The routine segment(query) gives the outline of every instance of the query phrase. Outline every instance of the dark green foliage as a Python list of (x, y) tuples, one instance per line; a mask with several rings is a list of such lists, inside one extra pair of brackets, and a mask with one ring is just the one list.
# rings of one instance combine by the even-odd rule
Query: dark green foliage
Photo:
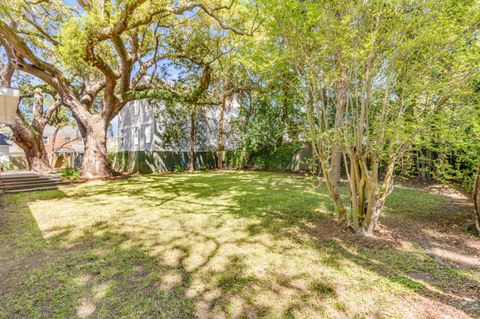
[(292, 142), (294, 143), (283, 144), (275, 148), (263, 149), (258, 152), (253, 154), (250, 158), (250, 161), (246, 164), (256, 169), (287, 169), (291, 163), (294, 156), (302, 147), (302, 142)]
[(62, 179), (73, 180), (80, 178), (81, 173), (79, 169), (73, 168), (65, 168), (61, 173), (61, 177)]
[[(315, 170), (316, 166), (310, 148), (306, 147), (303, 142), (294, 142), (290, 143), (286, 143), (276, 147), (264, 148), (248, 156), (248, 160), (243, 163), (243, 167), (261, 170)], [(226, 153), (226, 158), (227, 166), (233, 168), (239, 168), (245, 155), (243, 150), (241, 149), (236, 151), (230, 151)]]

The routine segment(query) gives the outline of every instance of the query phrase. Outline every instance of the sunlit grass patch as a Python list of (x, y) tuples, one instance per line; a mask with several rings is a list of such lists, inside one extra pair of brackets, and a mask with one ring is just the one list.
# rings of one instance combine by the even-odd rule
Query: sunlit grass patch
[[(447, 282), (459, 287), (465, 282), (474, 283), (476, 279), (471, 270), (460, 270), (442, 263), (423, 252), (422, 248), (413, 243), (401, 248), (358, 245), (350, 240), (351, 234), (341, 231), (332, 220), (331, 202), (323, 187), (314, 187), (311, 178), (295, 175), (260, 172), (203, 172), (192, 174), (145, 175), (123, 180), (101, 181), (64, 187), (59, 190), (11, 195), (5, 201), (9, 210), (0, 220), (6, 225), (0, 235), (0, 276), (7, 279), (0, 291), (0, 317), (72, 317), (185, 318), (200, 317), (333, 318), (408, 317), (419, 313), (410, 310), (412, 303), (420, 307), (430, 293), (442, 294), (442, 283)], [(413, 208), (403, 201), (413, 191), (398, 188), (388, 204), (390, 216), (409, 214)], [(412, 201), (412, 206), (435, 210), (435, 202), (427, 192), (417, 191), (416, 196), (427, 198)]]

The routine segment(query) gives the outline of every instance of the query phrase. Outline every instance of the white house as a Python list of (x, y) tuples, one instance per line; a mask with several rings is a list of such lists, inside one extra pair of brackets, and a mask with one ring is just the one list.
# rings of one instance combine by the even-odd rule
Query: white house
[(7, 135), (3, 133), (0, 133), (0, 163), (4, 164), (5, 163), (9, 163), (10, 159), (10, 148), (11, 144), (9, 139)]
[[(165, 151), (188, 152), (189, 148), (188, 140), (190, 125), (185, 126), (181, 135), (181, 140), (175, 145), (166, 145), (163, 139), (168, 125), (171, 124), (165, 109), (165, 105), (161, 102), (150, 103), (148, 100), (138, 100), (129, 103), (122, 109), (118, 116), (118, 151)], [(195, 150), (199, 152), (215, 151), (217, 149), (219, 125), (220, 113), (220, 108), (214, 106), (205, 108), (200, 117), (201, 118), (197, 118), (195, 131), (201, 138), (196, 137)], [(224, 150), (231, 150), (235, 149), (237, 145), (232, 127), (232, 121), (238, 116), (239, 110), (239, 106), (236, 100), (224, 112), (224, 135), (223, 140)]]

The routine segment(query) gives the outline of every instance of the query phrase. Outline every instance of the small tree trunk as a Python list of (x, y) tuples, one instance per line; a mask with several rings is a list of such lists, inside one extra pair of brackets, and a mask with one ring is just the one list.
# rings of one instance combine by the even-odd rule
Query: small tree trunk
[(224, 123), (224, 119), (225, 107), (226, 99), (224, 98), (221, 105), (219, 123), (218, 139), (217, 160), (217, 168), (219, 169), (223, 168), (224, 153), (223, 150), (223, 143)]
[(54, 132), (52, 140), (52, 144), (50, 158), (50, 164), (52, 167), (54, 163), (53, 163), (55, 151), (55, 147), (56, 139), (59, 129), (59, 127), (56, 127)]
[(365, 162), (362, 163), (363, 167), (363, 174), (366, 180), (366, 188), (368, 195), (368, 200), (362, 227), (360, 234), (367, 236), (372, 236), (377, 225), (379, 218), (387, 197), (390, 195), (393, 190), (394, 184), (394, 172), (395, 162), (392, 158), (388, 166), (384, 180), (380, 187), (378, 185), (378, 159), (371, 160), (373, 161), (372, 168), (369, 173)]
[(101, 119), (96, 119), (86, 123), (85, 127), (86, 131), (84, 138), (84, 151), (82, 165), (82, 176), (89, 178), (111, 176), (111, 171), (107, 156), (106, 139), (107, 141), (107, 130), (105, 120)]
[(332, 198), (337, 217), (337, 221), (341, 226), (346, 226), (347, 222), (347, 211), (344, 206), (339, 192), (337, 186), (333, 183), (331, 175), (331, 168), (328, 163), (326, 159), (322, 157), (318, 151), (315, 151), (320, 162), (326, 186)]
[(369, 236), (373, 236), (373, 233), (377, 225), (381, 209), (383, 205), (378, 199), (376, 190), (369, 189), (368, 200), (365, 215), (361, 232), (362, 235)]
[(475, 222), (478, 233), (480, 236), (480, 164), (477, 171), (477, 176), (474, 190), (473, 194), (473, 198), (475, 211)]
[(341, 164), (343, 155), (341, 150), (338, 144), (334, 146), (333, 151), (331, 162), (332, 170), (331, 174), (332, 178), (332, 182), (337, 186), (339, 185), (341, 178)]
[(190, 115), (190, 137), (189, 142), (190, 146), (189, 155), (189, 171), (192, 172), (195, 170), (195, 114), (193, 111)]
[[(346, 78), (345, 70), (342, 64), (342, 53), (340, 50), (337, 54), (337, 59), (339, 63), (340, 67), (339, 71), (340, 75), (336, 85), (335, 120), (334, 126), (338, 136), (339, 131), (344, 125), (344, 120), (346, 101), (346, 91), (345, 76)], [(339, 185), (341, 177), (341, 166), (343, 154), (342, 151), (340, 138), (336, 138), (336, 142), (333, 146), (331, 162), (332, 170), (332, 182), (337, 186)], [(325, 91), (324, 101), (328, 100)]]

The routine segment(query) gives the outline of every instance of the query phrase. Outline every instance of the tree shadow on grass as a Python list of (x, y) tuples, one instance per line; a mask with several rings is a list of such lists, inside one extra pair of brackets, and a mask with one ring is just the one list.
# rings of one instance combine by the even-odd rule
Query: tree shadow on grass
[[(21, 249), (22, 245), (26, 247), (37, 246), (35, 250), (26, 249), (15, 256), (3, 259), (0, 274), (2, 278), (8, 278), (0, 284), (0, 317), (13, 318), (54, 317), (107, 318), (129, 317), (170, 318), (188, 318), (194, 316), (194, 301), (185, 295), (190, 279), (189, 273), (182, 274), (181, 280), (165, 290), (159, 284), (163, 275), (168, 269), (160, 264), (126, 233), (117, 230), (105, 222), (97, 223), (74, 239), (69, 237), (70, 228), (49, 230), (55, 233), (46, 240), (29, 211), (13, 216), (13, 212), (1, 216), (3, 220), (13, 218), (23, 225), (16, 231), (2, 229), (2, 247)], [(27, 238), (21, 233), (29, 233)]]
[[(145, 247), (142, 241), (137, 239), (136, 234), (127, 232), (105, 221), (93, 225), (68, 249), (61, 244), (68, 241), (69, 229), (53, 229), (55, 235), (42, 246), (47, 256), (55, 255), (52, 267), (47, 263), (36, 269), (52, 269), (51, 274), (45, 281), (48, 292), (57, 291), (58, 274), (88, 282), (83, 288), (66, 280), (60, 284), (67, 285), (64, 307), (59, 306), (58, 310), (71, 314), (79, 309), (87, 313), (93, 309), (92, 317), (100, 317), (104, 314), (139, 316), (144, 314), (162, 317), (156, 313), (160, 307), (173, 310), (164, 317), (208, 317), (212, 314), (227, 317), (271, 317), (275, 298), (291, 298), (282, 316), (292, 316), (305, 305), (312, 293), (319, 298), (336, 298), (336, 287), (325, 279), (305, 287), (294, 285), (298, 278), (294, 275), (267, 280), (249, 272), (245, 256), (232, 251), (222, 269), (212, 271), (206, 266), (212, 262), (223, 245), (243, 243), (261, 244), (265, 249), (288, 256), (288, 248), (273, 246), (256, 238), (266, 234), (277, 239), (288, 239), (302, 246), (316, 249), (324, 256), (323, 265), (344, 271), (353, 263), (384, 278), (389, 282), (428, 298), (456, 308), (471, 316), (480, 315), (474, 303), (478, 296), (479, 283), (465, 274), (464, 270), (416, 249), (404, 249), (402, 242), (416, 244), (435, 241), (428, 229), (430, 219), (426, 218), (423, 225), (415, 229), (416, 237), (400, 231), (411, 218), (384, 217), (394, 238), (364, 239), (339, 229), (332, 219), (332, 204), (323, 189), (313, 189), (311, 183), (300, 177), (283, 174), (224, 172), (216, 173), (146, 176), (69, 190), (69, 198), (91, 201), (97, 196), (126, 195), (141, 199), (142, 206), (162, 208), (169, 205), (197, 204), (188, 214), (203, 214), (211, 208), (228, 217), (211, 220), (214, 227), (224, 228), (227, 218), (249, 219), (244, 230), (249, 236), (231, 241), (220, 241), (201, 232), (195, 233), (185, 227), (184, 232), (201, 242), (212, 242), (214, 247), (203, 262), (192, 268), (188, 264), (195, 248), (193, 244), (184, 244), (181, 237), (172, 237), (169, 242), (159, 241), (155, 246), (177, 251), (180, 257), (172, 265), (152, 253), (152, 247)], [(112, 287), (104, 297), (95, 300), (93, 291), (105, 286)], [(413, 210), (406, 199), (400, 206), (394, 200), (390, 209)], [(42, 300), (37, 302), (41, 309), (52, 312), (51, 304)], [(256, 295), (266, 291), (270, 292), (265, 303), (259, 302)], [(218, 197), (228, 195), (229, 202), (220, 204), (214, 202)], [(311, 307), (315, 313), (322, 313), (324, 309), (321, 303)], [(28, 303), (16, 308), (9, 304), (7, 309), (33, 309)], [(119, 217), (129, 216), (131, 209), (124, 207)], [(285, 291), (297, 291), (294, 297), (286, 297)], [(155, 227), (148, 225), (130, 225), (146, 229)], [(29, 291), (28, 279), (22, 290)], [(438, 209), (435, 205), (427, 205), (428, 209)], [(65, 264), (78, 265), (71, 268), (65, 268)], [(38, 256), (38, 250), (31, 258)]]
[[(403, 287), (425, 297), (455, 308), (473, 317), (480, 317), (480, 283), (472, 277), (465, 274), (465, 270), (472, 268), (467, 265), (451, 262), (430, 252), (427, 248), (433, 246), (454, 251), (456, 246), (478, 255), (478, 249), (468, 246), (469, 236), (458, 231), (453, 234), (446, 234), (445, 229), (438, 229), (439, 224), (448, 226), (468, 217), (468, 205), (462, 202), (452, 202), (439, 195), (426, 193), (422, 189), (398, 188), (387, 205), (391, 213), (383, 216), (391, 236), (365, 239), (339, 229), (332, 221), (332, 204), (322, 189), (313, 192), (306, 188), (308, 183), (299, 183), (293, 186), (287, 181), (298, 177), (280, 174), (260, 173), (256, 176), (233, 173), (228, 175), (194, 175), (182, 178), (183, 182), (177, 185), (159, 185), (153, 186), (165, 193), (185, 194), (198, 199), (203, 199), (216, 196), (218, 192), (230, 192), (236, 205), (225, 207), (224, 211), (240, 218), (256, 219), (255, 223), (246, 226), (246, 230), (251, 237), (267, 233), (276, 238), (289, 238), (298, 243), (312, 246), (327, 254), (329, 261), (339, 267), (343, 264), (347, 265), (352, 262), (385, 278), (392, 283)], [(434, 237), (433, 232), (438, 232), (450, 239), (454, 237), (456, 244), (451, 245)], [(323, 207), (321, 214), (314, 209), (320, 203)], [(404, 247), (405, 243), (413, 245), (413, 249)], [(450, 211), (444, 212), (445, 206)], [(397, 210), (401, 215), (394, 215)]]
[[(193, 267), (187, 261), (192, 257), (195, 247), (176, 242), (179, 238), (172, 238), (170, 242), (161, 242), (162, 247), (173, 243), (173, 248), (180, 252), (179, 258), (172, 263), (156, 256), (134, 232), (125, 231), (107, 221), (100, 221), (83, 230), (80, 235), (72, 235), (73, 226), (55, 227), (41, 231), (27, 205), (38, 198), (52, 200), (65, 198), (61, 191), (47, 193), (33, 193), (24, 200), (11, 201), (17, 203), (3, 206), (0, 221), (16, 227), (7, 227), (0, 230), (0, 250), (2, 254), (15, 249), (16, 254), (0, 258), (0, 278), (8, 278), (0, 284), (0, 317), (13, 318), (41, 318), (62, 317), (99, 318), (145, 318), (244, 317), (255, 318), (272, 316), (272, 309), (268, 303), (260, 304), (255, 300), (257, 291), (268, 289), (279, 298), (285, 289), (295, 289), (296, 293), (285, 315), (292, 314), (298, 309), (306, 306), (301, 302), (311, 297), (313, 291), (320, 299), (335, 296), (335, 288), (326, 281), (318, 280), (311, 284), (313, 288), (296, 287), (294, 282), (300, 278), (286, 277), (278, 282), (271, 282), (248, 272), (248, 266), (241, 254), (231, 253), (220, 270), (205, 269), (225, 243), (199, 233), (195, 234), (205, 241), (212, 241), (215, 248), (202, 262)], [(313, 309), (321, 312), (322, 305), (315, 305)]]

